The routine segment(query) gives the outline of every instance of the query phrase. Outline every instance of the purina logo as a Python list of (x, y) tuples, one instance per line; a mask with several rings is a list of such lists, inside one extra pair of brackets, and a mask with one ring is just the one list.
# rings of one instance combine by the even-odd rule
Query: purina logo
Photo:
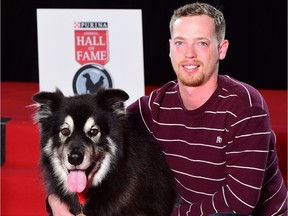
[(74, 28), (108, 28), (108, 22), (74, 22)]
[(108, 88), (112, 88), (112, 80), (108, 72), (104, 67), (109, 61), (109, 41), (108, 26), (108, 22), (74, 22), (75, 56), (75, 60), (81, 65), (83, 65), (76, 73), (73, 80), (73, 90), (75, 94), (93, 93), (97, 91), (100, 87)]

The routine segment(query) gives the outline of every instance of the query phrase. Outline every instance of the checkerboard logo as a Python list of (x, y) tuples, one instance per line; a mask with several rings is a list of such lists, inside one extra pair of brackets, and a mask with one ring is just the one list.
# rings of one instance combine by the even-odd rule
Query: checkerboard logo
[(74, 28), (80, 28), (80, 22), (74, 22)]

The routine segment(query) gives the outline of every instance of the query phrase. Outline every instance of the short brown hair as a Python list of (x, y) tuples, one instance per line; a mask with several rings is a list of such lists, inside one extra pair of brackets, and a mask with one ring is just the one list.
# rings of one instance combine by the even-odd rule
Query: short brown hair
[(217, 39), (219, 42), (225, 38), (226, 28), (226, 24), (223, 13), (222, 12), (211, 5), (204, 3), (200, 3), (196, 2), (196, 3), (187, 4), (175, 10), (171, 18), (169, 26), (170, 30), (171, 37), (172, 37), (173, 29), (173, 25), (176, 20), (181, 17), (195, 16), (198, 15), (207, 15), (212, 18), (214, 19), (216, 35), (217, 35)]

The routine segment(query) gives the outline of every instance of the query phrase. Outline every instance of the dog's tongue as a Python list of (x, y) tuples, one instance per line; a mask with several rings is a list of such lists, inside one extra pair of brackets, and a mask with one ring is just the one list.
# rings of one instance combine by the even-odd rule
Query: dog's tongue
[(67, 181), (68, 187), (71, 192), (81, 193), (86, 188), (87, 180), (86, 176), (84, 171), (76, 170), (72, 170), (68, 175)]

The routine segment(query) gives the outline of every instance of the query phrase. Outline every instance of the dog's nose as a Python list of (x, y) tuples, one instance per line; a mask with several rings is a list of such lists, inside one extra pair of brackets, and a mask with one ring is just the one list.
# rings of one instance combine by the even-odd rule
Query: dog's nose
[(84, 156), (81, 152), (72, 152), (68, 155), (68, 159), (69, 163), (76, 166), (81, 164), (83, 162)]

